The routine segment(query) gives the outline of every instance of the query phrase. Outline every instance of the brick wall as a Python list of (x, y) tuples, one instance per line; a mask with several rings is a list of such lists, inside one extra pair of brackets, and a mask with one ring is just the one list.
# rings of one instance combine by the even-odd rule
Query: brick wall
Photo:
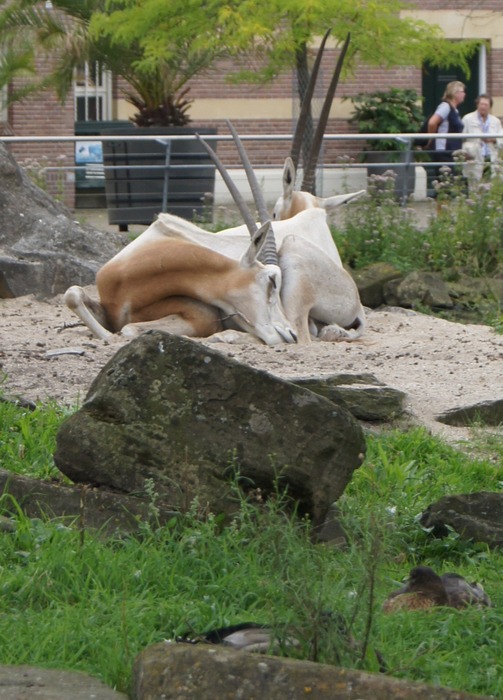
[[(59, 171), (58, 167), (72, 166), (74, 159), (74, 143), (52, 142), (41, 142), (39, 143), (18, 143), (10, 145), (10, 149), (19, 164), (26, 167), (28, 172), (38, 184), (44, 187), (49, 193), (65, 202), (68, 206), (73, 207), (74, 201), (74, 190), (73, 173), (69, 171)], [(74, 134), (73, 95), (62, 106), (53, 90), (47, 90), (10, 106), (8, 112), (9, 123), (12, 136), (65, 136)], [(46, 57), (39, 60), (37, 68), (40, 74), (46, 72), (49, 61)], [(22, 87), (23, 80), (18, 80), (15, 87)]]
[[(490, 86), (489, 92), (494, 96), (499, 95), (499, 96), (503, 95), (503, 49), (494, 49), (488, 53), (488, 65), (487, 78), (488, 86)], [(503, 113), (502, 115), (497, 115), (503, 118)]]
[(475, 2), (472, 0), (443, 0), (441, 3), (436, 0), (421, 0), (421, 3), (416, 0), (403, 0), (410, 3), (413, 9), (428, 10), (450, 10), (467, 13), (482, 11), (493, 11), (500, 12), (503, 10), (501, 0), (482, 0)]

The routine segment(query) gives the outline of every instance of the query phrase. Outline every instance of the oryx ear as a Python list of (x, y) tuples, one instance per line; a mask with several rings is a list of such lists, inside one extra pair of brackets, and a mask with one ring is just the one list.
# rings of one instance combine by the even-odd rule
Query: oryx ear
[(263, 248), (266, 243), (271, 222), (267, 221), (252, 235), (249, 247), (243, 255), (240, 262), (243, 267), (251, 267), (256, 261)]
[(284, 164), (282, 180), (283, 186), (283, 196), (284, 200), (291, 199), (295, 188), (295, 184), (296, 174), (295, 167), (293, 161), (291, 157), (287, 157)]
[(366, 194), (366, 190), (361, 190), (356, 192), (352, 193), (331, 196), (326, 198), (320, 198), (320, 202), (322, 202), (322, 206), (327, 212), (341, 205), (349, 202), (353, 200), (358, 198), (364, 194)]

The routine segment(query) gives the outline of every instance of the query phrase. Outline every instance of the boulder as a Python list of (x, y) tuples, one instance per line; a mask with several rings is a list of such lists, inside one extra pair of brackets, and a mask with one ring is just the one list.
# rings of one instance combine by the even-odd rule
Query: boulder
[(474, 302), (480, 304), (481, 300), (488, 299), (492, 301), (497, 300), (503, 304), (503, 278), (501, 276), (490, 277), (486, 276), (476, 277), (470, 277), (457, 271), (456, 279), (448, 280), (448, 286), (451, 297), (455, 298), (457, 303), (469, 308), (473, 308)]
[[(3, 512), (17, 516), (19, 507), (28, 518), (59, 518), (66, 524), (99, 531), (101, 535), (112, 536), (138, 532), (143, 524), (163, 525), (179, 514), (152, 503), (152, 499), (126, 495), (104, 489), (93, 488), (87, 485), (64, 485), (49, 481), (31, 478), (0, 469), (0, 492), (5, 495), (9, 494), (13, 499), (4, 499)], [(4, 522), (5, 527), (9, 528), (9, 522)]]
[(477, 696), (462, 692), (425, 684), (398, 680), (386, 676), (306, 661), (266, 656), (260, 656), (219, 646), (194, 645), (163, 642), (147, 648), (135, 659), (133, 675), (133, 700), (192, 700), (199, 698), (206, 700), (220, 700), (224, 698), (239, 698), (243, 700), (284, 700), (288, 698), (312, 698), (318, 700), (414, 700), (476, 700)]
[(503, 543), (503, 493), (491, 492), (474, 492), (476, 493), (447, 496), (428, 506), (421, 516), (420, 521), (421, 526), (427, 529), (431, 529), (433, 535), (439, 537), (448, 536), (450, 529), (458, 533), (462, 538), (485, 543), (492, 547), (501, 547)]
[(403, 279), (403, 274), (392, 265), (385, 262), (377, 262), (366, 266), (358, 271), (351, 271), (357, 285), (362, 305), (372, 308), (376, 308), (384, 304), (384, 296), (383, 289), (385, 284), (390, 281)]
[(70, 700), (127, 700), (127, 696), (111, 688), (100, 681), (82, 672), (53, 669), (46, 669), (23, 665), (0, 666), (0, 700)]
[(350, 412), (358, 419), (366, 421), (391, 421), (404, 413), (404, 403), (406, 396), (405, 392), (387, 386), (370, 373), (353, 374), (342, 373), (319, 378), (315, 377), (306, 377), (296, 378), (294, 383), (347, 407)]
[(431, 272), (415, 271), (408, 274), (402, 279), (391, 280), (384, 285), (383, 295), (386, 304), (408, 308), (412, 308), (421, 305), (433, 308), (453, 308), (454, 303), (449, 294), (447, 285), (440, 274)]
[(479, 402), (471, 405), (456, 407), (436, 416), (436, 420), (447, 425), (462, 427), (469, 427), (476, 423), (482, 423), (487, 426), (500, 426), (503, 422), (503, 398)]
[(260, 488), (264, 495), (286, 486), (290, 496), (298, 502), (300, 514), (309, 514), (316, 526), (321, 525), (330, 506), (342, 494), (354, 471), (364, 460), (365, 442), (361, 426), (345, 407), (262, 371), (256, 370), (197, 342), (158, 331), (150, 331), (119, 350), (94, 380), (81, 409), (63, 423), (58, 432), (55, 462), (59, 469), (74, 481), (106, 486), (124, 492), (144, 493), (147, 479), (161, 499), (175, 509), (186, 510), (196, 498), (202, 507), (215, 513), (236, 511), (236, 495), (229, 481), (234, 476), (245, 488)]
[(94, 283), (96, 271), (123, 247), (127, 240), (117, 234), (99, 231), (89, 226), (80, 225), (65, 206), (55, 200), (34, 184), (17, 164), (4, 145), (0, 144), (0, 217), (2, 224), (0, 231), (0, 298), (9, 298), (32, 294), (42, 299), (51, 297), (63, 292), (72, 284), (85, 285)]

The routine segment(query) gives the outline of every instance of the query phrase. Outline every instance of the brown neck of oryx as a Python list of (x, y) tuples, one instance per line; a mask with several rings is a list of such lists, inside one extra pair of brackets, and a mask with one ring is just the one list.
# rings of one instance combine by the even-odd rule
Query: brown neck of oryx
[(169, 239), (161, 244), (157, 241), (143, 247), (141, 251), (137, 251), (134, 262), (126, 260), (110, 261), (98, 272), (96, 281), (102, 306), (106, 309), (109, 319), (114, 327), (121, 320), (126, 312), (129, 317), (134, 317), (135, 311), (156, 303), (161, 299), (176, 296), (187, 296), (209, 304), (218, 306), (219, 302), (224, 305), (230, 293), (248, 287), (254, 279), (254, 270), (240, 267), (238, 262), (204, 247), (186, 241)]

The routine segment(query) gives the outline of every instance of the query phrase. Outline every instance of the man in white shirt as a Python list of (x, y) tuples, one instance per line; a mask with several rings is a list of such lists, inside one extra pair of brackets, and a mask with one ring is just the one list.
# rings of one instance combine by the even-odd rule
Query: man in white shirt
[(500, 151), (503, 147), (503, 128), (500, 119), (490, 113), (493, 103), (492, 98), (486, 94), (481, 94), (475, 101), (477, 109), (465, 115), (462, 120), (464, 127), (463, 133), (483, 133), (485, 138), (469, 139), (464, 141), (463, 147), (467, 160), (464, 166), (464, 174), (472, 187), (481, 180), (486, 169), (489, 169), (492, 177), (498, 170), (498, 162)]

